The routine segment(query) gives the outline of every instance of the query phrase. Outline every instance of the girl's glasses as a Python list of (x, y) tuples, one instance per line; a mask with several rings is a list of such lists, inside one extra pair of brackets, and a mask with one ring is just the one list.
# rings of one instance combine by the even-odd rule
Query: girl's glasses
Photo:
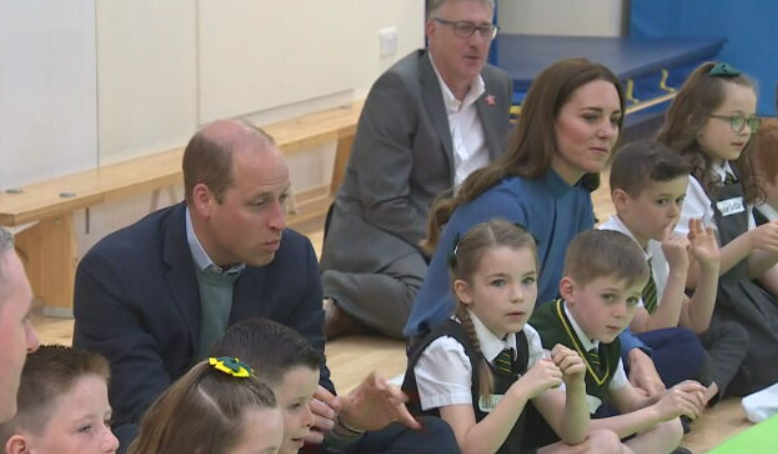
[(756, 133), (759, 127), (761, 120), (758, 116), (747, 117), (742, 115), (734, 115), (730, 116), (724, 115), (717, 115), (711, 114), (710, 117), (729, 121), (733, 132), (740, 134), (746, 125), (747, 124), (751, 132), (752, 133)]

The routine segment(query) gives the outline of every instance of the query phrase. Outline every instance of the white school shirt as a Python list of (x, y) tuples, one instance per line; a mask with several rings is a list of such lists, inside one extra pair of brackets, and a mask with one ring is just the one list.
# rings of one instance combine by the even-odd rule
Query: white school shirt
[(436, 67), (431, 54), (430, 59), (441, 88), (442, 96), (447, 113), (453, 148), (454, 164), (455, 171), (454, 186), (459, 187), (469, 174), (489, 164), (489, 151), (486, 143), (485, 136), (475, 103), (485, 91), (485, 83), (480, 74), (475, 79), (462, 101), (458, 100), (442, 78)]
[[(669, 275), (669, 265), (661, 247), (661, 243), (650, 238), (644, 251), (646, 261), (651, 260), (651, 269), (655, 283), (657, 294), (657, 306), (661, 303), (662, 296), (665, 289)], [(610, 230), (617, 231), (626, 235), (635, 240), (635, 237), (626, 225), (621, 220), (617, 215), (613, 215), (605, 222), (596, 228), (600, 230)], [(638, 305), (644, 307), (642, 296)]]
[(769, 222), (772, 222), (778, 220), (778, 211), (773, 207), (767, 203), (763, 203), (755, 207)]
[[(450, 336), (443, 336), (430, 343), (421, 355), (414, 370), (422, 410), (461, 404), (472, 404), (472, 368), (463, 345)], [(483, 355), (492, 364), (504, 349), (510, 347), (516, 355), (516, 335), (510, 335), (504, 340), (497, 337), (471, 312), (469, 312)], [(539, 334), (529, 324), (525, 324), (523, 330), (528, 342), (528, 369), (543, 357), (543, 350)]]
[[(599, 341), (589, 338), (582, 330), (573, 316), (568, 310), (566, 302), (563, 302), (563, 308), (568, 319), (574, 330), (575, 334), (580, 342), (583, 349), (588, 352), (599, 347)], [(608, 386), (608, 391), (615, 391), (628, 384), (628, 379), (624, 370), (621, 358), (620, 357), (614, 374)], [(591, 414), (595, 413), (598, 408), (603, 404), (602, 399), (587, 394), (587, 403)], [(564, 382), (559, 389), (564, 391), (565, 387)], [(545, 350), (546, 354), (550, 354), (549, 350)]]
[[(693, 218), (700, 218), (705, 227), (712, 227), (718, 231), (715, 222), (712, 201), (707, 195), (699, 182), (693, 176), (690, 180), (679, 221), (675, 229), (675, 233), (687, 236), (689, 232), (688, 225), (689, 220)], [(714, 166), (713, 171), (724, 181), (727, 173), (734, 174), (728, 161), (726, 161), (720, 166)], [(746, 209), (748, 213), (748, 231), (756, 227), (751, 205), (747, 205)]]

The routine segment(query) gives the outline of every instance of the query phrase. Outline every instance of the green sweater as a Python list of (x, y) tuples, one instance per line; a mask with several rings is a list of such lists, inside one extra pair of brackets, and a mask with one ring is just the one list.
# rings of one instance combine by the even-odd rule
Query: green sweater
[(618, 367), (620, 356), (620, 343), (618, 338), (608, 344), (600, 342), (598, 350), (603, 366), (599, 372), (596, 367), (589, 363), (587, 353), (584, 348), (564, 310), (562, 299), (554, 302), (538, 305), (529, 322), (538, 332), (544, 349), (551, 350), (556, 344), (561, 344), (577, 352), (583, 359), (587, 367), (585, 381), (587, 394), (604, 402), (606, 399), (609, 385)]

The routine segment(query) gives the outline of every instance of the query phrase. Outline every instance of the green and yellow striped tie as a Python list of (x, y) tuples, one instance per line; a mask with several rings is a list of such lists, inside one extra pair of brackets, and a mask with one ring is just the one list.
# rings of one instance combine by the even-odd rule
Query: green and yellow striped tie
[(737, 183), (737, 178), (731, 173), (726, 171), (726, 175), (724, 181), (724, 185), (731, 185)]
[(653, 314), (656, 310), (657, 306), (657, 292), (656, 285), (654, 280), (651, 262), (651, 259), (648, 259), (648, 264), (650, 272), (649, 278), (647, 283), (643, 289), (642, 294), (643, 304), (645, 309), (649, 314)]
[(506, 348), (496, 357), (495, 361), (495, 365), (499, 371), (507, 373), (511, 373), (512, 372), (513, 350), (512, 348)]
[(601, 373), (602, 365), (597, 347), (587, 351), (587, 360), (590, 365), (598, 375)]

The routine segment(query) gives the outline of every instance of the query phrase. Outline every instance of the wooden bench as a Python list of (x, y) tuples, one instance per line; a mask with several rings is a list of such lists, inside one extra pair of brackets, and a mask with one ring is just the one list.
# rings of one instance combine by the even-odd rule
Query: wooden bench
[[(182, 147), (115, 164), (56, 178), (0, 193), (0, 225), (19, 228), (17, 235), (17, 249), (26, 267), (35, 296), (43, 301), (45, 314), (59, 316), (71, 316), (75, 272), (78, 262), (73, 215), (74, 211), (144, 193), (153, 193), (152, 208), (156, 205), (160, 190), (183, 183), (181, 164), (183, 151)], [(305, 223), (324, 215), (342, 178), (356, 131), (356, 125), (364, 103), (360, 101), (345, 106), (309, 114), (262, 127), (273, 137), (284, 154), (291, 155), (309, 148), (333, 142), (337, 144), (336, 156), (331, 185), (293, 195), (293, 202), (288, 219), (290, 227)]]

